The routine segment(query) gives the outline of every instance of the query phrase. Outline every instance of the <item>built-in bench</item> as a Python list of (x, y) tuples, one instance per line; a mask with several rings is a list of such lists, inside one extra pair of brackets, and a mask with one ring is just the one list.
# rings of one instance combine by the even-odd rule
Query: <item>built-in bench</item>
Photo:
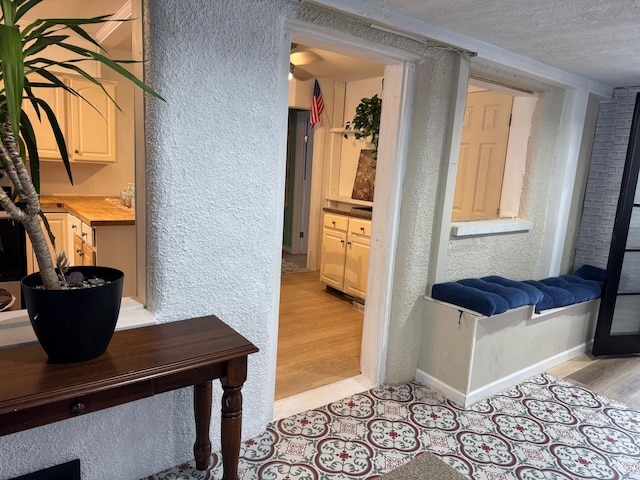
[(417, 380), (441, 392), (454, 402), (466, 407), (499, 391), (589, 350), (593, 338), (604, 271), (596, 267), (584, 266), (573, 274), (536, 281), (517, 282), (494, 276), (433, 285), (431, 297), (426, 297), (425, 316), (421, 356), (416, 376)]

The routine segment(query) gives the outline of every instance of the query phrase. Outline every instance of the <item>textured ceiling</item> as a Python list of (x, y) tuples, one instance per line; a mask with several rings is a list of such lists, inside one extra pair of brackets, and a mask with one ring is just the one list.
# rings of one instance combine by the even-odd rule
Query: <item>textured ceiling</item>
[[(613, 86), (640, 86), (640, 0), (404, 0), (362, 0), (363, 4), (382, 7), (400, 12), (413, 20), (419, 19), (426, 23), (481, 40), (561, 69)], [(376, 15), (374, 8), (372, 17)]]
[[(370, 14), (372, 18), (391, 10), (413, 22), (417, 20), (492, 44), (547, 64), (611, 86), (640, 86), (640, 0), (356, 0), (358, 4), (371, 6)], [(47, 0), (38, 6), (41, 14), (60, 15), (71, 11), (70, 16), (111, 13), (117, 10), (125, 0)], [(330, 67), (332, 62), (324, 62), (325, 72)]]

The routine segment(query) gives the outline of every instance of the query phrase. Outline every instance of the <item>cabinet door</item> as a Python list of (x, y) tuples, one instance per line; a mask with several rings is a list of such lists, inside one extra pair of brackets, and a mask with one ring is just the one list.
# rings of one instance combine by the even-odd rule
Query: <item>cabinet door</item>
[(84, 243), (79, 235), (73, 235), (73, 266), (81, 266), (84, 264), (83, 259), (84, 254), (83, 251)]
[(322, 255), (321, 260), (321, 281), (334, 288), (342, 291), (344, 282), (344, 271), (346, 248), (346, 232), (328, 228), (323, 229)]
[[(33, 127), (38, 148), (39, 157), (44, 160), (56, 160), (61, 161), (61, 155), (50, 123), (46, 114), (43, 109), (39, 107), (40, 119), (39, 119), (30, 101), (25, 99), (22, 105), (23, 109), (29, 118)], [(64, 91), (58, 88), (33, 88), (33, 92), (35, 96), (45, 101), (53, 111), (58, 121), (60, 128), (65, 135), (66, 133), (66, 112), (64, 102)]]
[[(76, 252), (77, 246), (77, 242), (76, 237), (80, 238), (81, 228), (81, 223), (80, 219), (69, 213), (67, 216), (67, 243), (68, 245), (67, 256), (71, 266), (82, 265), (81, 258), (77, 256)], [(80, 262), (78, 264), (77, 259), (80, 258)], [(81, 251), (81, 244), (80, 249)]]
[(83, 252), (82, 261), (82, 266), (96, 266), (96, 252), (86, 243), (82, 243), (82, 254)]
[(368, 273), (368, 264), (370, 248), (370, 237), (350, 234), (347, 244), (344, 279), (344, 292), (349, 295), (363, 299), (366, 299), (366, 292)]
[[(51, 213), (46, 215), (49, 225), (54, 236), (58, 253), (63, 249), (68, 256), (70, 253), (66, 251), (67, 247), (67, 228), (66, 213)], [(30, 274), (39, 271), (39, 269), (30, 239), (28, 236), (26, 241), (27, 253), (27, 273)], [(53, 249), (45, 229), (45, 234), (50, 253), (53, 259)], [(40, 220), (41, 226), (42, 224), (42, 220)]]
[[(85, 79), (72, 78), (69, 82), (71, 88), (78, 92), (86, 101), (76, 96), (69, 95), (69, 111), (70, 135), (68, 148), (71, 150), (70, 155), (74, 161), (87, 162), (107, 163), (116, 161), (116, 147), (115, 106), (100, 87)], [(102, 83), (112, 98), (116, 99), (116, 88), (114, 84), (108, 83)]]

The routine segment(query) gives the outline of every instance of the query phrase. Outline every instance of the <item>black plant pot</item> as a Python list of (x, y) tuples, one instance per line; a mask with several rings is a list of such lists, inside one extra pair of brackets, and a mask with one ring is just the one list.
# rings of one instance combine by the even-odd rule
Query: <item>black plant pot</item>
[(87, 278), (102, 278), (108, 283), (96, 287), (65, 290), (45, 290), (41, 288), (42, 282), (39, 273), (34, 273), (22, 279), (22, 291), (32, 326), (40, 344), (47, 354), (51, 363), (73, 363), (89, 360), (97, 357), (104, 353), (112, 337), (119, 314), (122, 294), (124, 275), (122, 271), (105, 267), (70, 267), (69, 272), (79, 271)]

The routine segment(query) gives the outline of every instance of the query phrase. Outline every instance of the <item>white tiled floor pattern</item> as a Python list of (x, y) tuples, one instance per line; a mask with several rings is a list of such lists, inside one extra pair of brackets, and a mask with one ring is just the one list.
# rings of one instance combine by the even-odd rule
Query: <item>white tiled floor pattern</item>
[[(272, 423), (262, 436), (242, 443), (239, 476), (243, 480), (257, 479), (282, 480), (304, 479), (319, 480), (374, 479), (413, 458), (421, 451), (432, 451), (469, 478), (480, 480), (567, 480), (578, 479), (625, 480), (640, 479), (640, 413), (580, 387), (545, 373), (524, 382), (466, 410), (458, 407), (427, 387), (414, 383), (398, 386), (381, 386), (303, 413), (287, 417)], [(214, 453), (210, 470), (203, 472), (196, 471), (191, 462), (150, 477), (149, 480), (221, 479), (222, 475), (221, 457)]]

